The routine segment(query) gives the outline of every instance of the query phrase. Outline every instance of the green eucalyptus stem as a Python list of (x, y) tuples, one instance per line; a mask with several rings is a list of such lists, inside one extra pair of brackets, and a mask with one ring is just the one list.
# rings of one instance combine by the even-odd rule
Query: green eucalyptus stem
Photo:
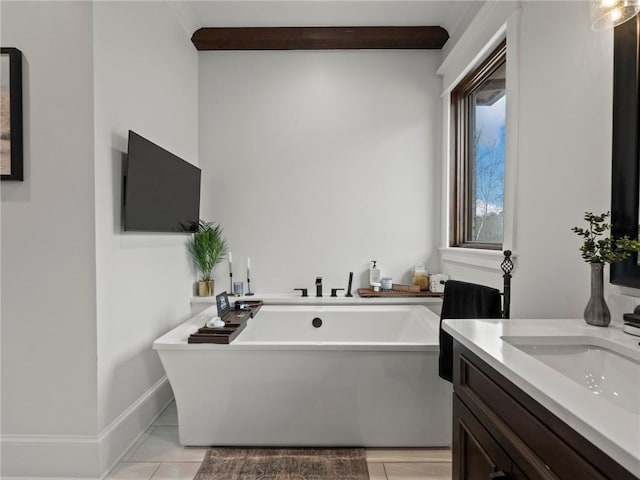
[(211, 222), (207, 222), (199, 220), (196, 231), (193, 235), (187, 242), (187, 247), (196, 267), (200, 273), (200, 281), (210, 281), (212, 277), (212, 271), (215, 266), (222, 261), (227, 254), (228, 250), (226, 239), (224, 237), (220, 226)]
[(586, 262), (593, 263), (616, 263), (630, 257), (632, 253), (640, 251), (640, 242), (637, 240), (633, 240), (626, 236), (615, 238), (611, 236), (603, 236), (610, 230), (611, 226), (606, 220), (610, 217), (610, 212), (603, 213), (597, 216), (591, 212), (585, 212), (584, 220), (588, 222), (588, 228), (573, 227), (571, 230), (580, 236), (584, 238), (584, 243), (580, 248), (581, 256)]

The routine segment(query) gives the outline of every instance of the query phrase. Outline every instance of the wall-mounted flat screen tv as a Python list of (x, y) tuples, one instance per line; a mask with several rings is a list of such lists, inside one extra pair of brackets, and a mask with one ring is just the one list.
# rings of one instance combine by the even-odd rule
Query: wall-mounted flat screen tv
[(128, 147), (128, 159), (124, 174), (124, 231), (153, 232), (191, 232), (195, 230), (199, 217), (201, 169), (180, 158), (134, 132), (129, 130)]

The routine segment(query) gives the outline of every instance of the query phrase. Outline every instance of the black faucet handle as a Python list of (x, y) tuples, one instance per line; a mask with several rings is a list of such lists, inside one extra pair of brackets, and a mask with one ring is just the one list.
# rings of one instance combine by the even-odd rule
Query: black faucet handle
[(343, 291), (346, 289), (342, 288), (332, 288), (331, 291), (331, 297), (337, 297), (337, 292), (339, 291)]
[(315, 280), (316, 285), (321, 285), (322, 283), (322, 277), (316, 277), (316, 282)]
[(301, 291), (302, 293), (301, 297), (308, 297), (308, 289), (306, 288), (295, 288), (294, 291)]

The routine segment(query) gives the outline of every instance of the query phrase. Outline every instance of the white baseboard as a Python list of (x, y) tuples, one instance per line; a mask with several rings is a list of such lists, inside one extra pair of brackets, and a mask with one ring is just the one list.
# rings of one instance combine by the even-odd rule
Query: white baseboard
[(165, 375), (153, 386), (108, 426), (98, 437), (100, 460), (100, 472), (103, 478), (113, 469), (123, 456), (148, 429), (167, 406), (173, 399), (173, 392)]
[(101, 432), (96, 436), (78, 435), (0, 435), (0, 479), (7, 480), (102, 480), (132, 445), (150, 426), (173, 398), (173, 394), (165, 375), (148, 390)]

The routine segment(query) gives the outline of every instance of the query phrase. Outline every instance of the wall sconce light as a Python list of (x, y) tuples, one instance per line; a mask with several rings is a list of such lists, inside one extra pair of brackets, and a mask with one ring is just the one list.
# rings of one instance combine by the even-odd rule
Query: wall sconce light
[(593, 0), (590, 5), (591, 23), (592, 30), (597, 31), (603, 30), (617, 26), (633, 18), (640, 10), (640, 0)]

